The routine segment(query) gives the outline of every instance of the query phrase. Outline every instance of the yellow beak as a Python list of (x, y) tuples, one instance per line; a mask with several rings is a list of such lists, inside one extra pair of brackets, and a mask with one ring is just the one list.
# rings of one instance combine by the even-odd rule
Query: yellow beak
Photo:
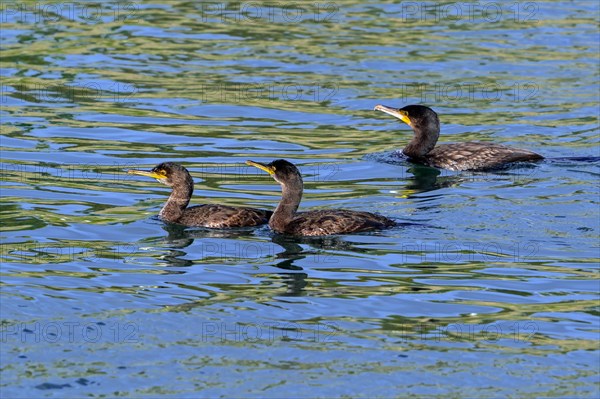
[(381, 111), (399, 119), (411, 127), (412, 127), (412, 124), (409, 117), (407, 112), (402, 110), (382, 105), (379, 105), (375, 106), (374, 110)]
[(133, 170), (128, 170), (127, 174), (131, 174), (149, 177), (157, 179), (162, 179), (166, 178), (166, 176), (155, 172), (153, 171)]
[(246, 163), (248, 165), (256, 167), (270, 174), (270, 175), (274, 175), (275, 173), (275, 168), (272, 167), (267, 165), (249, 160), (247, 160)]

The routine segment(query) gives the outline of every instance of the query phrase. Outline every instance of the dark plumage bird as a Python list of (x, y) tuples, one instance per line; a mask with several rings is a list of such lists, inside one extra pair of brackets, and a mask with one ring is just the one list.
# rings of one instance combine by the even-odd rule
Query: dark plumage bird
[(530, 151), (494, 144), (475, 142), (436, 145), (440, 131), (440, 124), (438, 116), (432, 109), (421, 105), (409, 105), (400, 109), (388, 107), (383, 105), (377, 105), (374, 109), (396, 117), (410, 126), (414, 132), (414, 137), (402, 151), (411, 161), (429, 166), (457, 171), (468, 170), (480, 170), (501, 168), (515, 162), (529, 162), (544, 159), (541, 155)]
[(269, 225), (275, 232), (301, 236), (316, 236), (351, 233), (382, 229), (396, 225), (394, 221), (382, 216), (367, 212), (354, 211), (341, 209), (312, 211), (297, 213), (303, 192), (303, 182), (300, 172), (295, 165), (285, 160), (281, 159), (267, 164), (250, 161), (246, 161), (248, 165), (254, 166), (269, 173), (282, 187), (282, 198), (269, 221)]
[(193, 192), (194, 183), (191, 176), (186, 168), (178, 164), (170, 162), (166, 162), (158, 165), (150, 171), (136, 170), (129, 170), (127, 173), (155, 178), (162, 184), (172, 187), (172, 191), (167, 201), (159, 213), (159, 217), (166, 222), (176, 223), (188, 226), (193, 226), (213, 228), (225, 228), (254, 226), (266, 224), (273, 212), (259, 209), (207, 204), (187, 208)]

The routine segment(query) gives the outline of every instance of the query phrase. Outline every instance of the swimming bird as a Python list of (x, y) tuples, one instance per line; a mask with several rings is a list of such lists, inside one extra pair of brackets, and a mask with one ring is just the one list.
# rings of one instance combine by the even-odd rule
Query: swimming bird
[(372, 213), (340, 209), (310, 211), (297, 213), (303, 192), (303, 182), (301, 174), (295, 165), (283, 159), (279, 159), (267, 164), (257, 162), (249, 160), (245, 162), (249, 165), (254, 166), (270, 174), (282, 187), (282, 198), (269, 221), (269, 225), (274, 232), (300, 236), (316, 236), (351, 233), (383, 229), (388, 227), (395, 226), (396, 222), (383, 216)]
[(457, 171), (468, 170), (481, 170), (502, 168), (516, 162), (530, 162), (544, 159), (541, 155), (527, 150), (519, 149), (497, 144), (470, 142), (436, 145), (440, 131), (440, 124), (438, 116), (431, 108), (420, 105), (409, 105), (399, 109), (378, 104), (374, 109), (396, 117), (410, 126), (414, 132), (414, 137), (401, 152), (408, 157), (410, 161), (429, 166)]
[(151, 177), (173, 189), (167, 201), (159, 213), (159, 217), (164, 221), (189, 226), (217, 228), (245, 227), (266, 224), (273, 212), (264, 210), (252, 208), (210, 204), (199, 205), (187, 208), (193, 193), (194, 184), (192, 178), (187, 169), (178, 163), (166, 162), (158, 165), (150, 171), (138, 170), (128, 170), (129, 174)]

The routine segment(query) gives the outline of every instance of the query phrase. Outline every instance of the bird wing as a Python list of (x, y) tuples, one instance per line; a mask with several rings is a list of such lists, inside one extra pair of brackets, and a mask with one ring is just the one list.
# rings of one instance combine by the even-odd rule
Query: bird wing
[(437, 146), (425, 156), (427, 163), (431, 166), (459, 171), (460, 170), (492, 169), (501, 167), (507, 164), (515, 162), (535, 161), (543, 158), (542, 156), (531, 151), (509, 147), (501, 145), (475, 142), (464, 142), (466, 143), (442, 144)]
[(176, 222), (178, 223), (190, 226), (199, 226), (213, 228), (223, 228), (238, 227), (255, 226), (267, 223), (272, 212), (259, 209), (242, 207), (235, 207), (231, 206), (206, 204), (192, 207), (185, 209), (183, 216)]
[(286, 227), (285, 233), (299, 235), (323, 235), (342, 234), (363, 231), (368, 231), (392, 226), (396, 223), (383, 216), (367, 212), (363, 212), (347, 210), (319, 210), (299, 213)]

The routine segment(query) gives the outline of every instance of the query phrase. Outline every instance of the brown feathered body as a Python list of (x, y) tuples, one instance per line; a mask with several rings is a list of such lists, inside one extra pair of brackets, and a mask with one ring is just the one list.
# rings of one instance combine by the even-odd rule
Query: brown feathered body
[(303, 193), (303, 181), (299, 170), (291, 163), (285, 160), (276, 160), (267, 165), (251, 161), (246, 162), (266, 171), (282, 186), (282, 198), (269, 221), (270, 228), (278, 233), (300, 236), (317, 236), (363, 232), (383, 229), (389, 227), (395, 226), (396, 222), (383, 216), (367, 212), (338, 209), (297, 212)]
[(414, 130), (414, 137), (402, 151), (411, 161), (429, 166), (457, 171), (496, 169), (506, 167), (515, 162), (531, 162), (543, 159), (541, 155), (531, 151), (509, 147), (502, 145), (479, 142), (471, 142), (436, 145), (440, 132), (440, 124), (438, 116), (432, 109), (421, 105), (411, 105), (398, 109), (381, 105), (376, 105), (375, 109), (393, 116), (408, 124)]
[(544, 159), (540, 155), (531, 151), (496, 144), (492, 144), (477, 142), (463, 142), (465, 143), (444, 144), (438, 145), (432, 150), (423, 156), (408, 157), (413, 161), (429, 166), (457, 171), (472, 170), (499, 169), (516, 162), (529, 162)]
[(167, 222), (181, 224), (186, 226), (216, 228), (248, 227), (266, 224), (273, 212), (254, 208), (207, 204), (187, 207), (193, 194), (194, 186), (193, 180), (186, 168), (178, 164), (170, 162), (166, 162), (157, 166), (148, 172), (132, 170), (129, 173), (152, 177), (172, 188), (172, 192), (159, 214), (160, 219)]
[(279, 227), (275, 221), (270, 221), (270, 226), (276, 231), (286, 234), (308, 236), (317, 236), (371, 231), (384, 229), (396, 225), (395, 222), (383, 216), (367, 212), (338, 209), (334, 210), (323, 210), (303, 212), (297, 214), (293, 219), (289, 220), (285, 226)]
[(220, 205), (204, 204), (184, 209), (182, 213), (176, 212), (165, 211), (165, 206), (159, 215), (161, 219), (168, 222), (191, 226), (214, 228), (248, 227), (262, 225), (267, 223), (272, 213), (269, 211), (251, 208), (239, 207)]

